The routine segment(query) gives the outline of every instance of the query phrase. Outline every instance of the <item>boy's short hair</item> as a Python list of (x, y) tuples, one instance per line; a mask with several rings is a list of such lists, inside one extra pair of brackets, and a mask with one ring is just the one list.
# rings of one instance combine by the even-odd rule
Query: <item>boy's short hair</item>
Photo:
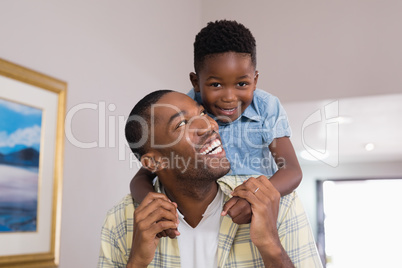
[(156, 103), (166, 94), (175, 91), (169, 90), (158, 90), (148, 94), (137, 103), (132, 110), (126, 123), (125, 128), (125, 133), (126, 139), (132, 151), (136, 157), (140, 160), (143, 155), (148, 152), (149, 146), (150, 128), (151, 120), (152, 116), (150, 110), (151, 106)]
[(194, 64), (195, 72), (197, 72), (201, 69), (206, 57), (213, 54), (229, 52), (246, 53), (250, 54), (253, 65), (256, 67), (256, 42), (250, 30), (242, 24), (235, 21), (225, 20), (216, 20), (218, 21), (208, 23), (196, 36), (194, 44)]

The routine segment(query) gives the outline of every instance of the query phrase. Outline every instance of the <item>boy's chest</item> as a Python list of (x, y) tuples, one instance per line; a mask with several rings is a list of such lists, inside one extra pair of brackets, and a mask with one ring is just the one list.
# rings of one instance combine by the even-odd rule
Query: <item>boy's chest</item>
[(269, 130), (263, 127), (261, 121), (256, 121), (238, 122), (239, 120), (229, 124), (219, 126), (219, 131), (226, 154), (231, 164), (231, 169), (230, 174), (244, 174), (263, 174), (271, 177), (277, 170), (276, 164), (269, 151), (269, 145), (267, 141), (272, 134)]
[(223, 144), (226, 149), (233, 147), (239, 148), (245, 150), (250, 147), (253, 148), (257, 147), (261, 149), (260, 146), (264, 144), (264, 130), (260, 121), (250, 121), (242, 122), (238, 120), (230, 124), (223, 125), (219, 125), (219, 133), (223, 141)]

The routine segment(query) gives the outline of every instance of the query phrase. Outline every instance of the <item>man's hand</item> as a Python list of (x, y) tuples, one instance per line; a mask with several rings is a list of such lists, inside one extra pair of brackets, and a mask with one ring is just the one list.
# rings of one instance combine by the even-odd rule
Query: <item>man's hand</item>
[[(127, 267), (147, 267), (154, 257), (155, 251), (160, 239), (157, 234), (165, 230), (172, 229), (176, 229), (179, 223), (177, 211), (176, 212), (177, 205), (169, 200), (165, 195), (159, 193), (151, 192), (145, 198), (134, 213), (134, 226), (133, 241), (130, 255)], [(178, 231), (175, 231), (176, 236), (180, 234)]]
[(250, 237), (255, 246), (258, 248), (266, 266), (269, 267), (294, 267), (280, 242), (276, 224), (279, 210), (280, 194), (268, 179), (264, 176), (260, 176), (257, 178), (250, 178), (240, 186), (236, 187), (232, 195), (245, 199), (251, 204), (252, 216), (250, 227)]
[(176, 237), (178, 233), (178, 231), (176, 227), (175, 229), (171, 229), (163, 230), (163, 231), (158, 233), (157, 236), (158, 238), (167, 237), (171, 238), (172, 239), (176, 238)]
[(251, 205), (244, 199), (237, 197), (232, 197), (231, 199), (226, 202), (223, 208), (221, 215), (224, 216), (228, 214), (232, 219), (233, 222), (237, 224), (246, 224), (251, 222), (251, 215), (252, 217), (251, 209)]

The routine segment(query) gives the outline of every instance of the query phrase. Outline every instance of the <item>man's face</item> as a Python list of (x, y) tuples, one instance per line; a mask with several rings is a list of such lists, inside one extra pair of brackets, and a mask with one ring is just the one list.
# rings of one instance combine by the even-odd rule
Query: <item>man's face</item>
[(155, 125), (151, 132), (154, 142), (151, 140), (150, 146), (159, 153), (159, 161), (164, 168), (170, 169), (181, 177), (187, 177), (193, 181), (201, 180), (204, 178), (209, 181), (218, 179), (227, 173), (230, 169), (230, 165), (223, 149), (218, 131), (218, 127), (216, 122), (206, 114), (203, 107), (199, 105), (187, 95), (181, 93), (174, 92), (165, 94), (151, 109), (155, 121), (150, 123)]
[(196, 91), (201, 93), (203, 104), (208, 112), (216, 116), (218, 121), (227, 122), (232, 122), (240, 116), (252, 101), (254, 92), (258, 79), (258, 73), (256, 72), (251, 60), (251, 56), (248, 54), (232, 52), (217, 54), (206, 58), (196, 77), (192, 75), (191, 80)]

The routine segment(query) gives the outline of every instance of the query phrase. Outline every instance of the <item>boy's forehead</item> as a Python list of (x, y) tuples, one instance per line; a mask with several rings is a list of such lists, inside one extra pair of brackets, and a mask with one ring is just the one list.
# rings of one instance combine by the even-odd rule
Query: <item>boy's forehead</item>
[(222, 70), (222, 65), (227, 67), (227, 65), (232, 66), (235, 62), (238, 68), (240, 63), (243, 68), (250, 69), (255, 69), (250, 54), (246, 53), (232, 52), (226, 52), (222, 53), (211, 54), (205, 57), (201, 66), (200, 71)]
[(225, 51), (227, 52), (215, 53), (209, 54), (205, 56), (205, 59), (215, 58), (238, 57), (247, 58), (251, 60), (251, 55), (252, 54), (243, 52), (229, 51)]

